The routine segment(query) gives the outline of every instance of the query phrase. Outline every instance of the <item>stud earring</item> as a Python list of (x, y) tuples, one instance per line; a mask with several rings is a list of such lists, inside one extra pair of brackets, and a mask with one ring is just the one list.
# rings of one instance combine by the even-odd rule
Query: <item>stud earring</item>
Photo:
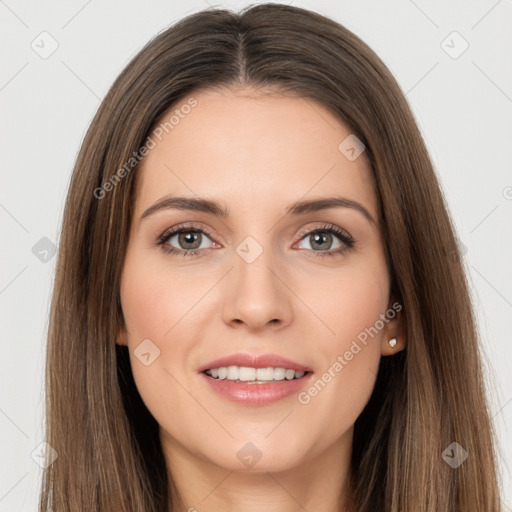
[(395, 347), (396, 343), (397, 345), (397, 340), (394, 338), (393, 338), (388, 341), (390, 342), (388, 342), (391, 347)]

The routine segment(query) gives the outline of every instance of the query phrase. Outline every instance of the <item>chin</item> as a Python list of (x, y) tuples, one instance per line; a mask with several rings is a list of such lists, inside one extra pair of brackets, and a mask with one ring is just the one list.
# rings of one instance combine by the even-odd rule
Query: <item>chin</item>
[[(261, 438), (261, 443), (256, 437), (251, 440), (230, 442), (218, 447), (215, 453), (204, 453), (204, 457), (208, 459), (211, 463), (230, 471), (244, 473), (272, 473), (290, 470), (299, 466), (303, 463), (306, 455), (303, 451), (304, 447), (303, 443), (284, 444), (280, 439), (273, 443), (269, 439)], [(297, 450), (299, 445), (303, 450)]]

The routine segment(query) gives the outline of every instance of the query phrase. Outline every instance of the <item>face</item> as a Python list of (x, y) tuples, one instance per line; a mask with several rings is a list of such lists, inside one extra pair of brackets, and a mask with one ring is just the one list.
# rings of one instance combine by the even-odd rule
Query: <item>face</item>
[[(153, 132), (151, 148), (139, 168), (135, 209), (121, 282), (121, 302), (127, 330), (119, 335), (118, 343), (128, 345), (134, 378), (143, 401), (159, 424), (162, 444), (169, 454), (187, 453), (187, 458), (231, 470), (278, 471), (293, 469), (351, 444), (353, 424), (371, 396), (381, 356), (397, 352), (404, 346), (397, 330), (397, 315), (389, 298), (390, 281), (379, 224), (377, 198), (363, 152), (358, 158), (350, 131), (323, 107), (309, 99), (260, 94), (250, 89), (200, 91), (171, 109), (181, 112), (166, 129)], [(297, 202), (313, 202), (330, 198), (345, 199), (330, 207), (291, 208)], [(161, 203), (179, 196), (195, 200), (205, 199), (225, 210), (225, 214), (187, 201)], [(399, 343), (392, 349), (387, 342), (393, 336)], [(280, 379), (258, 384), (258, 378)], [(202, 372), (211, 368), (217, 379)], [(267, 367), (287, 370), (260, 370)]]

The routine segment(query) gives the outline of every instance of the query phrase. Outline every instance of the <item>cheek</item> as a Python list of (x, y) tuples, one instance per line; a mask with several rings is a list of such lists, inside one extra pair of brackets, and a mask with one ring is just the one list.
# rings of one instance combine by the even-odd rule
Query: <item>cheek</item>
[[(380, 314), (385, 312), (388, 301), (388, 290), (384, 279), (380, 282), (367, 276), (359, 278), (355, 277), (346, 277), (338, 287), (338, 292), (330, 307), (330, 316), (334, 325), (333, 329), (337, 334), (339, 348), (343, 348), (349, 340), (356, 338), (368, 328), (376, 323)], [(360, 338), (364, 338), (363, 334)]]
[(341, 276), (328, 308), (331, 327), (336, 334), (330, 338), (324, 336), (321, 350), (327, 357), (324, 373), (319, 376), (321, 381), (318, 385), (319, 390), (318, 395), (325, 394), (320, 400), (333, 405), (333, 419), (342, 423), (353, 423), (362, 411), (373, 390), (381, 356), (382, 329), (385, 324), (381, 319), (381, 314), (385, 314), (388, 303), (389, 285), (386, 267), (379, 262), (372, 266), (357, 270)]
[(368, 264), (362, 268), (353, 267), (334, 279), (318, 310), (323, 312), (322, 319), (331, 331), (317, 339), (317, 351), (321, 353), (324, 364), (312, 386), (298, 399), (310, 410), (312, 421), (320, 421), (321, 416), (320, 411), (327, 407), (330, 411), (333, 433), (350, 427), (361, 413), (373, 390), (380, 360), (383, 322), (380, 315), (385, 314), (388, 303), (389, 285), (386, 268), (379, 259), (373, 266)]
[(387, 268), (382, 257), (376, 257), (363, 259), (343, 268), (338, 272), (330, 274), (323, 284), (317, 280), (317, 286), (313, 287), (309, 282), (308, 289), (304, 288), (301, 292), (306, 301), (313, 305), (314, 310), (325, 326), (322, 330), (323, 350), (324, 354), (331, 354), (347, 348), (352, 340), (362, 333), (361, 338), (364, 338), (365, 329), (374, 325), (382, 313), (385, 313), (389, 299), (389, 280)]
[(188, 361), (190, 354), (194, 349), (194, 341), (191, 332), (196, 312), (198, 300), (204, 293), (205, 284), (197, 279), (190, 279), (190, 273), (185, 276), (177, 270), (175, 277), (171, 274), (160, 258), (134, 251), (127, 254), (120, 287), (121, 304), (127, 330), (127, 339), (133, 375), (139, 392), (148, 409), (158, 417), (158, 412), (163, 403), (175, 403), (179, 406), (182, 396), (179, 385), (175, 379), (185, 384), (186, 373), (182, 363)]
[[(183, 298), (182, 288), (170, 285), (169, 280), (158, 266), (151, 263), (139, 265), (133, 256), (126, 261), (120, 288), (122, 309), (127, 329), (127, 341), (133, 377), (140, 396), (148, 409), (160, 424), (165, 415), (163, 411), (165, 403), (172, 407), (175, 403), (173, 397), (180, 396), (174, 378), (175, 370), (169, 363), (169, 341), (180, 327), (179, 320), (186, 312), (184, 305), (187, 301)], [(183, 358), (183, 350), (178, 343), (173, 343), (172, 353), (174, 358)], [(182, 377), (176, 375), (180, 382)]]
[(163, 339), (167, 335), (194, 304), (204, 291), (199, 280), (180, 278), (179, 271), (174, 279), (169, 273), (169, 269), (162, 264), (162, 259), (135, 253), (126, 259), (121, 286), (121, 303), (130, 339), (134, 343), (145, 338)]
[(146, 338), (158, 338), (170, 328), (169, 321), (169, 311), (173, 311), (170, 305), (177, 302), (176, 291), (155, 280), (153, 276), (142, 273), (132, 275), (121, 284), (121, 304), (131, 344)]

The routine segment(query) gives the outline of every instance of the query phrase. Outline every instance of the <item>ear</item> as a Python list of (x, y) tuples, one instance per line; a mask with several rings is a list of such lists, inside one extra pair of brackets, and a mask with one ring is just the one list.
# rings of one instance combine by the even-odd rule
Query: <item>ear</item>
[[(394, 301), (389, 307), (386, 313), (387, 318), (389, 319), (384, 328), (383, 333), (381, 349), (381, 355), (384, 356), (394, 355), (402, 350), (406, 347), (406, 318), (403, 311), (403, 307), (398, 301)], [(393, 347), (388, 343), (392, 339), (396, 339), (396, 343)]]

